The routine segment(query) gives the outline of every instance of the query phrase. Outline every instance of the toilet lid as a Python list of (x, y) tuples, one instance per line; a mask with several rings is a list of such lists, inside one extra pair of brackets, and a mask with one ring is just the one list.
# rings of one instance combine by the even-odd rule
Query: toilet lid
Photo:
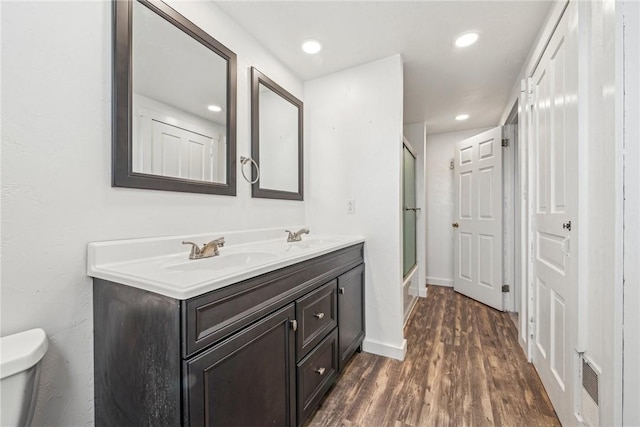
[(44, 331), (38, 328), (0, 338), (0, 380), (30, 368), (37, 364), (42, 358), (46, 352), (48, 347), (48, 341)]

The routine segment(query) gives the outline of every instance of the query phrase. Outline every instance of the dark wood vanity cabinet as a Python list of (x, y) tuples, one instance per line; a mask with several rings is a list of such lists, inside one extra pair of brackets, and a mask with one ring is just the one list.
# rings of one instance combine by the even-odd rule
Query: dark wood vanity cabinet
[(189, 412), (189, 426), (236, 426), (240, 427), (265, 425), (284, 426), (295, 426), (295, 392), (296, 388), (294, 355), (295, 351), (295, 333), (290, 323), (295, 319), (294, 304), (289, 305), (246, 328), (201, 354), (185, 362), (185, 375), (188, 387), (186, 406)]
[(364, 295), (364, 264), (363, 264), (338, 277), (339, 345), (339, 364), (340, 370), (353, 355), (356, 350), (360, 348), (362, 342), (365, 334)]
[(298, 425), (302, 425), (304, 422), (315, 409), (338, 376), (338, 344), (337, 329), (334, 329), (325, 339), (298, 363), (297, 374), (297, 383)]
[(268, 426), (301, 426), (317, 407), (347, 361), (362, 344), (364, 337), (364, 279), (363, 244), (357, 244), (186, 300), (180, 300), (100, 279), (94, 279), (95, 376), (96, 425)]
[(331, 331), (337, 326), (338, 317), (337, 300), (337, 280), (333, 280), (314, 291), (296, 301), (296, 317), (299, 323), (298, 328), (297, 351), (298, 360), (300, 359), (314, 347)]

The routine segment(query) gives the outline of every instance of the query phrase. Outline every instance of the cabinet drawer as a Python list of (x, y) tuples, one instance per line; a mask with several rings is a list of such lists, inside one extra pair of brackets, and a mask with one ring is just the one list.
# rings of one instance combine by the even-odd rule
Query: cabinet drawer
[(335, 278), (346, 271), (361, 263), (363, 259), (363, 245), (359, 244), (311, 259), (234, 284), (185, 301), (183, 305), (183, 359), (247, 326), (282, 306), (295, 301), (324, 283)]
[(337, 329), (334, 329), (329, 335), (298, 364), (297, 372), (298, 390), (297, 396), (298, 416), (298, 426), (302, 425), (320, 402), (322, 398), (334, 382), (337, 376), (338, 364), (338, 350)]
[(296, 301), (296, 317), (298, 322), (297, 339), (297, 360), (299, 360), (310, 350), (316, 345), (332, 330), (337, 326), (337, 280), (334, 280)]

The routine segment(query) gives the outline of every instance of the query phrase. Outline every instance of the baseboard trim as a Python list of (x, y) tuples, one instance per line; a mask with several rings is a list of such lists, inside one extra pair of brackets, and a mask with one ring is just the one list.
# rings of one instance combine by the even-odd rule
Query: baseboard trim
[(411, 316), (411, 314), (413, 311), (417, 303), (418, 299), (419, 298), (415, 295), (411, 295), (412, 299), (409, 309), (404, 313), (404, 316), (403, 327), (406, 326), (408, 320)]
[(451, 279), (441, 278), (431, 277), (427, 277), (426, 279), (426, 283), (434, 285), (443, 286), (453, 287), (453, 280)]
[(419, 292), (418, 296), (422, 298), (428, 297), (427, 296), (427, 288), (426, 286), (419, 289)]
[(367, 339), (363, 340), (363, 351), (370, 353), (403, 361), (405, 357), (407, 349), (407, 340), (403, 338), (403, 342), (401, 347), (394, 346), (386, 343), (383, 343)]
[(420, 295), (419, 290), (418, 290), (413, 287), (409, 287), (408, 292), (409, 295), (413, 297), (419, 297)]

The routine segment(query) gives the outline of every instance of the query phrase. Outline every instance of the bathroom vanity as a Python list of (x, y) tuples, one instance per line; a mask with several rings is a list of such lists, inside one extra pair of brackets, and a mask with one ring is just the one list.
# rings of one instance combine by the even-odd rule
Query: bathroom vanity
[[(89, 244), (89, 274), (94, 280), (95, 380), (96, 425), (174, 425), (195, 426), (302, 425), (314, 411), (349, 359), (361, 346), (364, 336), (364, 284), (363, 239), (349, 237), (311, 238), (289, 245), (283, 238), (255, 243), (231, 245), (220, 249), (221, 256), (205, 260), (187, 260), (188, 253), (164, 254), (172, 244), (181, 245), (176, 239), (141, 239), (124, 248), (116, 242)], [(146, 248), (153, 248), (146, 259), (126, 261), (126, 256)]]

